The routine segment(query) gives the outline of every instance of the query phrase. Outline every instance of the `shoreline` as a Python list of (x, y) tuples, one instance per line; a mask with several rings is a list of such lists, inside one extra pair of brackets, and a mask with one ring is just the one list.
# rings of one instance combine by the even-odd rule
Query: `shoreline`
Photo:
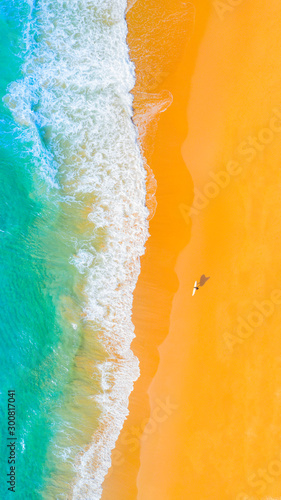
[[(207, 21), (207, 11), (195, 2), (197, 14), (201, 16), (201, 26), (192, 38), (194, 10), (190, 5), (185, 19), (187, 28), (185, 39), (178, 41), (178, 60), (170, 65), (171, 71), (162, 83), (159, 73), (154, 79), (152, 87), (144, 100), (141, 92), (143, 81), (137, 78), (143, 73), (138, 51), (134, 46), (140, 35), (140, 18), (147, 19), (146, 3), (138, 0), (126, 15), (129, 30), (128, 39), (131, 57), (136, 66), (137, 81), (134, 90), (134, 119), (140, 132), (139, 118), (154, 106), (154, 113), (145, 139), (142, 143), (145, 159), (152, 171), (157, 183), (156, 199), (157, 203), (156, 213), (150, 221), (149, 229), (150, 237), (147, 242), (145, 255), (141, 259), (141, 273), (134, 293), (133, 316), (136, 337), (133, 341), (131, 348), (140, 361), (140, 376), (134, 385), (134, 389), (130, 396), (129, 413), (112, 454), (112, 466), (103, 484), (102, 500), (110, 500), (113, 496), (117, 500), (135, 499), (138, 495), (137, 480), (141, 463), (140, 456), (143, 435), (147, 445), (155, 433), (155, 428), (168, 418), (174, 404), (169, 387), (162, 396), (151, 402), (148, 393), (151, 382), (158, 370), (160, 359), (158, 348), (168, 335), (172, 303), (179, 284), (174, 268), (179, 254), (186, 245), (190, 237), (190, 230), (179, 208), (182, 203), (192, 203), (193, 185), (181, 155), (181, 148), (187, 134), (186, 108), (188, 97), (186, 90), (186, 81), (190, 81), (195, 63), (197, 50)], [(156, 46), (165, 36), (167, 27), (163, 24), (159, 31)], [(173, 101), (163, 114), (158, 112), (166, 107), (168, 94), (172, 95)], [(166, 8), (174, 8), (171, 1), (165, 1)], [(153, 6), (157, 8), (157, 2), (150, 2)]]

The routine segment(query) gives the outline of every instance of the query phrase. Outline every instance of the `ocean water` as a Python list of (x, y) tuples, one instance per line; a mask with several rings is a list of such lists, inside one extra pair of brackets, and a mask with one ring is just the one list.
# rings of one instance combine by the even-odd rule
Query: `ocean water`
[(125, 20), (126, 0), (2, 0), (0, 7), (0, 40), (1, 46), (0, 99), (0, 264), (1, 458), (1, 479), (8, 473), (8, 452), (7, 393), (9, 389), (16, 390), (16, 492), (9, 492), (6, 480), (0, 481), (0, 498), (33, 499), (100, 499), (103, 479), (110, 465), (110, 454), (127, 414), (128, 397), (139, 374), (138, 363), (130, 348), (134, 333), (131, 315), (133, 294), (140, 268), (139, 257), (143, 254), (148, 232), (145, 183), (146, 175), (132, 119), (132, 89), (135, 81), (134, 68), (130, 61), (126, 42), (127, 28)]

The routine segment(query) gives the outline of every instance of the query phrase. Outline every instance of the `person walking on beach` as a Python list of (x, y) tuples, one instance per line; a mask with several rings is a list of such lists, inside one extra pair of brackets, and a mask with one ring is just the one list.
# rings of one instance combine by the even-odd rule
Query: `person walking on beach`
[(197, 282), (196, 280), (195, 282), (192, 295), (194, 295), (197, 289), (198, 291), (200, 286), (202, 287), (210, 277), (207, 277), (203, 274), (200, 279), (198, 283)]

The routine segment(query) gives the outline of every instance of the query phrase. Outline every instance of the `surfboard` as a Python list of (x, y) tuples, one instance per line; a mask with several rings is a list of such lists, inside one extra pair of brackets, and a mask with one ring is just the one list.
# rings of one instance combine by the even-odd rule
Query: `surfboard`
[(192, 295), (193, 297), (196, 291), (196, 288), (195, 288), (197, 285), (197, 281), (195, 281), (193, 290)]

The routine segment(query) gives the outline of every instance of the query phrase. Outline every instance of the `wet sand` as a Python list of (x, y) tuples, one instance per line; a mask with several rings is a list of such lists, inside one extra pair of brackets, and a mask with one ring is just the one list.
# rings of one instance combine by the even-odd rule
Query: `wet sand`
[[(154, 92), (166, 89), (173, 94), (173, 103), (160, 117), (156, 135), (144, 142), (144, 151), (158, 183), (156, 213), (150, 223), (150, 234), (135, 295), (133, 317), (137, 332), (132, 348), (140, 360), (141, 375), (130, 398), (129, 415), (113, 453), (113, 465), (105, 482), (102, 499), (175, 500), (245, 500), (281, 498), (281, 351), (280, 324), (281, 317), (280, 282), (281, 172), (280, 168), (281, 138), (281, 54), (280, 33), (281, 9), (278, 1), (246, 0), (221, 15), (207, 2), (195, 2), (196, 22), (192, 38), (180, 52), (180, 58)], [(148, 3), (139, 0), (128, 13), (129, 43), (134, 53), (134, 38), (139, 22), (137, 12), (145, 17)], [(212, 278), (191, 298), (193, 282), (204, 273)], [(136, 85), (136, 114), (140, 113), (143, 101), (138, 105), (138, 89)]]

